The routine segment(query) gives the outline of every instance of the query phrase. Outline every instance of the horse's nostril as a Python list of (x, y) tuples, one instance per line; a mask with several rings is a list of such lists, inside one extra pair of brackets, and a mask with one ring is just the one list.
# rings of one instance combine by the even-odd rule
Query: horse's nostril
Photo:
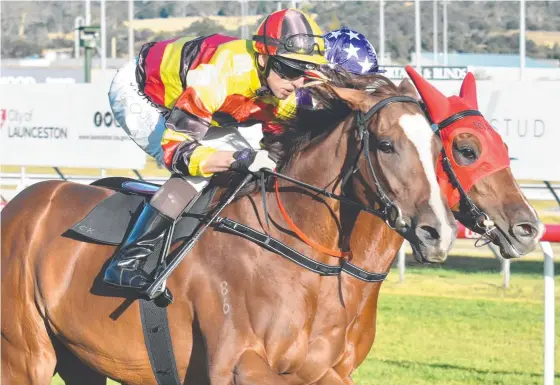
[(521, 238), (525, 239), (529, 238), (531, 239), (536, 237), (538, 233), (538, 229), (532, 224), (527, 222), (525, 223), (520, 223), (513, 226), (513, 232), (515, 236)]
[(432, 244), (438, 242), (440, 239), (440, 235), (438, 231), (433, 227), (428, 225), (419, 225), (416, 231), (416, 234), (421, 241), (426, 244)]
[(420, 229), (428, 234), (430, 238), (434, 239), (438, 239), (440, 238), (439, 234), (436, 229), (430, 226), (421, 226)]

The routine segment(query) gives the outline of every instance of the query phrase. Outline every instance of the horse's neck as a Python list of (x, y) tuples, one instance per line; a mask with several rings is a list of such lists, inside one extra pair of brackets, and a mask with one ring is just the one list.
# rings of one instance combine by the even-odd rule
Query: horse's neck
[[(388, 272), (403, 241), (402, 237), (388, 227), (382, 219), (362, 211), (357, 218), (352, 231), (350, 239), (350, 248), (352, 252), (352, 263), (360, 268), (370, 272), (381, 273)], [(376, 297), (379, 289), (379, 285), (365, 282), (351, 277), (344, 277), (342, 290), (349, 298), (353, 298), (353, 306), (348, 306), (348, 311), (352, 313), (347, 315), (352, 319), (364, 311), (366, 306), (376, 306), (376, 301), (372, 301), (372, 295)]]
[[(324, 136), (309, 143), (290, 160), (283, 173), (302, 182), (339, 194), (340, 190), (340, 175), (348, 155), (351, 130), (341, 122), (336, 128)], [(340, 228), (340, 205), (338, 201), (326, 197), (289, 182), (279, 179), (280, 198), (286, 212), (300, 229), (312, 240), (324, 246), (335, 250), (339, 250)], [(271, 192), (268, 204), (272, 220), (278, 220), (282, 227), (287, 228), (286, 223), (276, 203), (276, 196)], [(329, 258), (322, 255), (319, 260), (326, 262)]]
[(326, 187), (339, 177), (346, 158), (348, 154), (348, 141), (351, 131), (345, 122), (341, 122), (337, 127), (323, 137), (314, 139), (304, 146), (301, 151), (295, 154), (284, 171), (288, 175), (303, 182), (320, 187)]

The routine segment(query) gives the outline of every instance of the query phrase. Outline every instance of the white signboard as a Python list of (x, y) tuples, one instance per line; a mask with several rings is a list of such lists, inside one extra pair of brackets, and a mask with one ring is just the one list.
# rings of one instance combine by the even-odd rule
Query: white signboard
[[(469, 69), (465, 66), (422, 66), (419, 72), (427, 81), (437, 80), (463, 80)], [(400, 80), (408, 76), (404, 67), (402, 66), (381, 66), (381, 69), (387, 71), (381, 74), (392, 80)]]
[(94, 84), (1, 84), (0, 89), (0, 163), (5, 165), (104, 168), (129, 168), (142, 169), (145, 165), (146, 155), (126, 134), (112, 117), (107, 95), (107, 89)]
[(557, 110), (560, 103), (559, 84), (548, 83), (538, 83), (538, 87), (533, 86), (537, 84), (507, 83), (495, 88), (482, 83), (479, 99), (479, 105), (486, 118), (499, 133), (508, 146), (511, 160), (513, 174), (517, 179), (560, 180), (560, 161), (558, 157), (560, 141), (560, 125)]

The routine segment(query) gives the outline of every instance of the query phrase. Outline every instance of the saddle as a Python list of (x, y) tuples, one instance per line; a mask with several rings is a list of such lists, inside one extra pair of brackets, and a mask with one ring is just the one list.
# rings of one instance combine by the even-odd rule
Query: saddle
[[(81, 220), (69, 229), (65, 235), (78, 240), (116, 246), (121, 244), (132, 228), (143, 207), (161, 186), (157, 184), (121, 177), (109, 177), (95, 181), (91, 185), (110, 189), (116, 192), (100, 202)], [(204, 217), (206, 209), (216, 194), (217, 187), (208, 186), (198, 197), (193, 200), (194, 202), (187, 212), (176, 222), (172, 236), (172, 242), (189, 239), (194, 230)]]

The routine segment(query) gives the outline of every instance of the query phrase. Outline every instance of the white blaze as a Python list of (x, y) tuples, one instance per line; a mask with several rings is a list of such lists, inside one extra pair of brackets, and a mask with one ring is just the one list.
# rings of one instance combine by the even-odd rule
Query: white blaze
[(441, 245), (446, 251), (451, 244), (453, 232), (447, 218), (445, 205), (441, 196), (440, 189), (437, 180), (432, 158), (432, 140), (434, 134), (424, 116), (417, 114), (412, 115), (406, 114), (399, 119), (399, 124), (403, 129), (408, 138), (416, 148), (430, 187), (430, 192), (429, 205), (441, 224), (441, 228), (437, 229), (440, 235)]

